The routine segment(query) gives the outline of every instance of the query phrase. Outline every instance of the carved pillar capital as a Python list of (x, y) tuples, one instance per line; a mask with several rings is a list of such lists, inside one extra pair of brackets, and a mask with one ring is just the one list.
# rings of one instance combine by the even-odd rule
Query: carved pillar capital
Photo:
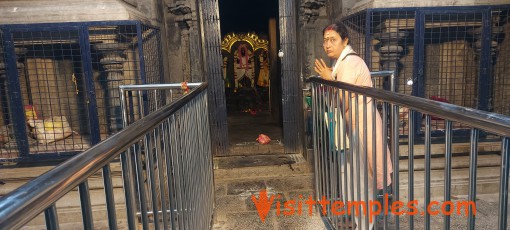
[(314, 23), (317, 18), (318, 18), (320, 9), (321, 8), (325, 6), (326, 0), (303, 0), (300, 6), (300, 20), (299, 20), (302, 25), (310, 23)]
[[(497, 39), (503, 37), (502, 34), (504, 34), (504, 30), (502, 26), (498, 25), (493, 25), (491, 29), (491, 46), (490, 51), (492, 58), (495, 58), (498, 50), (497, 48), (499, 44), (501, 41), (501, 39)], [(482, 45), (482, 40), (483, 38), (482, 33), (483, 27), (480, 27), (469, 30), (468, 33), (474, 36), (475, 40), (473, 44), (473, 47), (475, 51), (475, 54), (479, 56)]]
[(187, 1), (182, 0), (178, 0), (173, 4), (168, 4), (168, 12), (175, 15), (176, 16), (175, 20), (180, 28), (183, 30), (190, 30), (188, 29), (192, 27), (192, 9), (190, 3)]
[(374, 38), (380, 41), (381, 43), (378, 50), (380, 54), (380, 60), (383, 70), (393, 70), (398, 72), (400, 65), (400, 59), (404, 50), (400, 43), (400, 41), (408, 36), (408, 33), (405, 31), (398, 31), (394, 32), (383, 32), (374, 34)]
[[(27, 49), (23, 47), (16, 47), (15, 49), (15, 53), (17, 58), (16, 63), (16, 67), (18, 70), (19, 73), (23, 68), (24, 66), (23, 60), (22, 60), (27, 51)], [(5, 78), (6, 70), (6, 65), (3, 58), (0, 58), (0, 77)], [(0, 47), (0, 53), (3, 54), (4, 52), (2, 47)]]
[(95, 49), (100, 52), (103, 56), (100, 58), (100, 62), (103, 66), (107, 72), (123, 72), (123, 64), (126, 60), (123, 55), (124, 51), (128, 49), (128, 44), (122, 43), (99, 43), (94, 45)]

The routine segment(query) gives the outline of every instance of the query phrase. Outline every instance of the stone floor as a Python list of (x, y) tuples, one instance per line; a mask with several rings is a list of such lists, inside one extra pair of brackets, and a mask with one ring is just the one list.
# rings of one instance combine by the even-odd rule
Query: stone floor
[[(303, 204), (302, 213), (298, 214), (298, 202), (305, 202), (313, 193), (313, 172), (308, 165), (300, 155), (264, 155), (260, 156), (237, 157), (233, 159), (215, 159), (215, 185), (216, 207), (213, 228), (217, 230), (240, 229), (325, 229), (324, 224), (314, 208), (310, 214), (307, 205)], [(271, 204), (264, 221), (262, 221), (255, 202), (261, 211), (265, 204)], [(294, 201), (294, 213), (284, 207), (284, 203)], [(264, 202), (263, 198), (274, 196), (274, 200)], [(254, 166), (248, 166), (250, 161), (254, 162)], [(261, 191), (267, 191), (266, 196), (263, 192), (261, 197)], [(230, 163), (222, 163), (227, 160)]]
[[(258, 155), (215, 158), (215, 188), (216, 206), (213, 229), (217, 230), (246, 229), (331, 229), (327, 227), (314, 206), (310, 215), (306, 201), (313, 194), (313, 171), (306, 161), (299, 155)], [(477, 195), (475, 229), (497, 229), (498, 221), (498, 196), (493, 194)], [(414, 227), (409, 227), (409, 215), (399, 216), (399, 225), (401, 229), (425, 229), (425, 218), (421, 214), (424, 210), (423, 205), (418, 205), (418, 214), (414, 216)], [(261, 190), (268, 192), (261, 197), (269, 197), (274, 196), (273, 202), (267, 201), (272, 204), (263, 222), (254, 203), (263, 202), (260, 198)], [(462, 210), (461, 215), (455, 214), (451, 215), (450, 229), (467, 229), (468, 220)], [(444, 215), (437, 215), (430, 218), (430, 229), (443, 229), (444, 221)], [(388, 229), (396, 229), (395, 215), (388, 215)], [(294, 213), (283, 213), (289, 209), (283, 205), (288, 201), (294, 201)], [(453, 202), (468, 200), (467, 196), (455, 196), (451, 198)], [(302, 202), (302, 215), (297, 214), (297, 202)], [(379, 218), (377, 229), (383, 229), (383, 221)], [(441, 197), (431, 199), (441, 202)], [(276, 209), (279, 201), (280, 212)], [(437, 206), (434, 210), (440, 210)]]

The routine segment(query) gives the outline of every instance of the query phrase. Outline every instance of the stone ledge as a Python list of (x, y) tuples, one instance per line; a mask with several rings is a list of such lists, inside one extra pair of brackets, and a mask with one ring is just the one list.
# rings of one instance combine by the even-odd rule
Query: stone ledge
[(149, 23), (149, 18), (138, 11), (133, 7), (116, 0), (101, 0), (99, 1), (85, 0), (80, 1), (76, 0), (67, 0), (63, 1), (0, 1), (0, 22), (3, 24), (18, 24), (41, 23), (72, 22), (100, 21), (121, 20), (141, 20)]

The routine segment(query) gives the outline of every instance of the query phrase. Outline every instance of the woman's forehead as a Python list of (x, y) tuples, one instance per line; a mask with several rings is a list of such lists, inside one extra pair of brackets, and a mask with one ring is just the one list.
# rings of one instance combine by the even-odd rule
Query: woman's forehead
[(332, 30), (326, 30), (324, 33), (324, 37), (334, 37), (338, 36), (338, 37), (340, 36), (336, 31)]

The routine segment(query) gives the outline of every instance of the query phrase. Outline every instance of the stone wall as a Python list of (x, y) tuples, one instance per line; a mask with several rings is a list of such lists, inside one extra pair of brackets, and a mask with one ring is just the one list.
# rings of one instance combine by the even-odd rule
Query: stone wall
[(151, 0), (138, 1), (140, 7), (129, 4), (123, 1), (113, 0), (63, 0), (55, 1), (49, 0), (27, 1), (13, 0), (15, 1), (0, 1), (0, 22), (3, 24), (18, 24), (41, 23), (66, 22), (100, 21), (113, 20), (127, 20), (138, 19), (147, 23), (156, 17), (153, 7), (147, 7), (154, 4), (142, 4), (145, 2), (155, 2)]
[(432, 0), (428, 1), (416, 0), (364, 0), (358, 1), (353, 0), (349, 1), (345, 1), (346, 5), (343, 7), (347, 9), (347, 14), (351, 14), (369, 8), (388, 8), (411, 7), (425, 7), (448, 6), (466, 6), (489, 5), (498, 5), (509, 4), (508, 0)]

